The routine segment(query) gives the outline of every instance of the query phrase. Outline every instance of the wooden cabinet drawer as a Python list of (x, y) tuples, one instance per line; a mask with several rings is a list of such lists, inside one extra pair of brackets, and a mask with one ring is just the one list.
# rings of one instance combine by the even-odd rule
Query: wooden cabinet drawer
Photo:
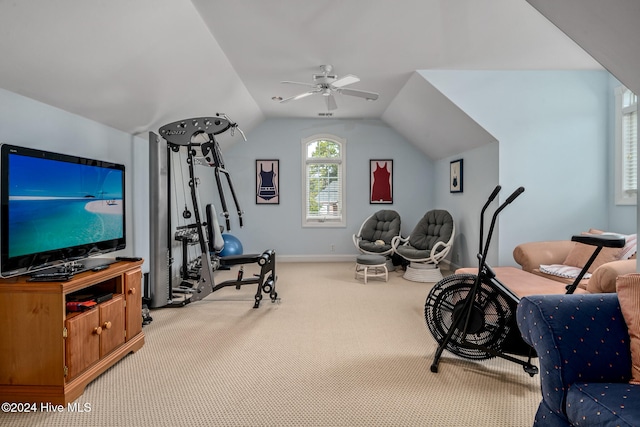
[(67, 373), (67, 381), (72, 379), (100, 358), (100, 336), (102, 332), (100, 325), (99, 310), (95, 309), (69, 318), (65, 321), (67, 331), (66, 348), (65, 355), (66, 359)]
[(125, 339), (124, 302), (122, 295), (116, 295), (110, 300), (99, 305), (100, 322), (99, 324), (102, 329), (100, 336), (100, 357), (104, 356), (120, 345), (124, 343)]
[(70, 317), (66, 320), (67, 336), (65, 353), (67, 370), (67, 382), (120, 345), (125, 342), (124, 319), (124, 299), (122, 295), (117, 295), (110, 300), (89, 311)]

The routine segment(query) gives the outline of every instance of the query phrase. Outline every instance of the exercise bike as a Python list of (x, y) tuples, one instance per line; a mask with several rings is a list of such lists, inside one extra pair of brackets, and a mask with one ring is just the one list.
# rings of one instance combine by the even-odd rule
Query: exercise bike
[[(536, 356), (534, 350), (522, 340), (515, 319), (515, 313), (520, 297), (498, 280), (494, 271), (486, 262), (487, 255), (498, 214), (524, 192), (524, 187), (519, 187), (494, 212), (486, 239), (483, 245), (483, 235), (484, 213), (502, 188), (498, 185), (491, 194), (481, 211), (480, 218), (479, 258), (478, 274), (453, 274), (436, 283), (428, 295), (425, 305), (425, 319), (430, 332), (439, 344), (430, 369), (432, 373), (437, 373), (440, 359), (445, 349), (463, 358), (474, 360), (482, 360), (499, 357), (521, 365), (526, 373), (533, 376), (538, 373), (538, 368), (530, 362)], [(566, 287), (566, 294), (572, 294), (603, 247), (624, 247), (625, 238), (617, 235), (580, 235), (571, 237), (575, 241), (597, 247), (574, 282)], [(516, 355), (525, 356), (526, 360), (518, 359)]]

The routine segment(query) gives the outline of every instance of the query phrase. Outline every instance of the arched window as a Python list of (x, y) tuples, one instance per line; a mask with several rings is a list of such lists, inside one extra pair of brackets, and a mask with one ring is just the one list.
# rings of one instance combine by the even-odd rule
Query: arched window
[(332, 135), (316, 135), (302, 140), (303, 167), (303, 226), (315, 227), (338, 226), (346, 226), (345, 203), (346, 198), (345, 191), (345, 140)]

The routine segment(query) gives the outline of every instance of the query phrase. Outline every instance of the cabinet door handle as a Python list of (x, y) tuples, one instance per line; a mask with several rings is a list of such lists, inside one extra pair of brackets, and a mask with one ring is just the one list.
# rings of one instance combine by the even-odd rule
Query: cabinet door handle
[(136, 291), (136, 289), (134, 288), (130, 288), (128, 292), (129, 294), (134, 295), (135, 295)]
[(106, 321), (108, 322), (104, 322), (103, 326), (102, 324), (103, 329), (107, 329), (107, 330), (111, 328), (112, 324), (110, 321)]
[(93, 333), (93, 334), (97, 335), (101, 335), (102, 331), (102, 327), (98, 326), (94, 328)]

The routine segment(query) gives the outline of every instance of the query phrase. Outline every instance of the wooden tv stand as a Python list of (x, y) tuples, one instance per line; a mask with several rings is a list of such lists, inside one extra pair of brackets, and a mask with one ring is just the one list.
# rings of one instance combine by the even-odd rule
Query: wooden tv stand
[[(86, 386), (94, 379), (129, 353), (139, 350), (144, 345), (144, 334), (142, 330), (142, 282), (141, 261), (131, 262), (118, 262), (101, 271), (79, 273), (67, 282), (29, 282), (25, 276), (0, 280), (0, 402), (68, 404), (83, 394)], [(88, 298), (107, 294), (114, 296), (85, 311), (77, 312), (67, 310), (67, 300)]]

